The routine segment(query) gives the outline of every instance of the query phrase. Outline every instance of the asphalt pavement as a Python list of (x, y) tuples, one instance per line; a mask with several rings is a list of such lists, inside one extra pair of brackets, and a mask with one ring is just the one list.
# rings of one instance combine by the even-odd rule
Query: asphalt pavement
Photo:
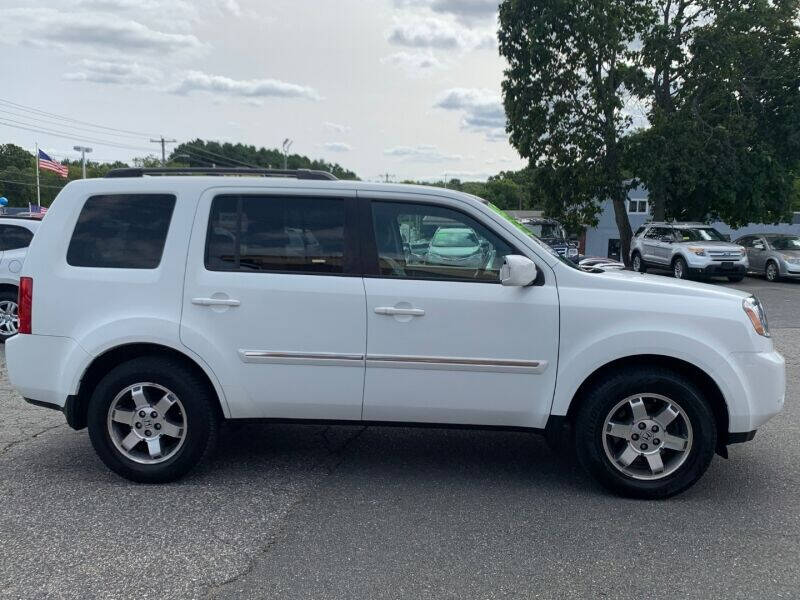
[(797, 598), (800, 581), (800, 408), (800, 284), (747, 279), (734, 287), (754, 291), (766, 306), (776, 342), (789, 363), (786, 411), (761, 429), (753, 442), (730, 447), (730, 461), (716, 457), (704, 478), (685, 494), (664, 502), (629, 501), (607, 494), (567, 458), (554, 456), (539, 437), (523, 433), (391, 428), (300, 426), (253, 424), (225, 427), (216, 457), (179, 483), (161, 486), (133, 485), (110, 473), (95, 456), (85, 432), (70, 431), (58, 413), (26, 405), (8, 385), (4, 370), (0, 372), (0, 598), (621, 598)]

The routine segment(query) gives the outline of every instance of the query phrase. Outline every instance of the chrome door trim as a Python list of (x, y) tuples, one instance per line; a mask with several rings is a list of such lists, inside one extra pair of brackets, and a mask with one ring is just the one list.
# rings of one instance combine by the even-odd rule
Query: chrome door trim
[(296, 352), (282, 352), (247, 350), (240, 349), (238, 353), (242, 362), (253, 364), (273, 364), (294, 365), (364, 367), (364, 354), (346, 354), (319, 352), (314, 353)]
[(520, 360), (453, 357), (419, 356), (377, 355), (369, 354), (366, 358), (367, 367), (403, 369), (437, 370), (491, 372), (542, 374), (547, 369), (548, 361), (540, 360)]

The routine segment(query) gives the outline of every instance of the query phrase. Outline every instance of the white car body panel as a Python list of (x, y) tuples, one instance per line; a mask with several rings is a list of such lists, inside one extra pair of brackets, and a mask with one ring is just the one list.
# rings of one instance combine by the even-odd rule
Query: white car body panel
[[(453, 191), (412, 186), (265, 178), (147, 177), (69, 182), (41, 224), (20, 274), (33, 278), (33, 334), (9, 339), (7, 353), (11, 381), (25, 397), (61, 406), (77, 389), (92, 359), (111, 349), (129, 343), (153, 343), (179, 350), (202, 368), (217, 390), (225, 416), (433, 422), (542, 428), (550, 415), (565, 415), (579, 387), (595, 370), (619, 358), (648, 354), (672, 357), (699, 367), (718, 384), (730, 414), (729, 432), (750, 432), (782, 409), (785, 382), (784, 365), (771, 340), (757, 335), (742, 308), (743, 292), (625, 272), (586, 273), (567, 265), (473, 197)], [(210, 197), (224, 191), (313, 195), (334, 193), (340, 197), (416, 199), (460, 208), (512, 243), (541, 270), (545, 283), (521, 289), (492, 284), (398, 280), (373, 277), (220, 272), (206, 271), (203, 260)], [(65, 262), (68, 244), (84, 201), (91, 195), (112, 193), (170, 193), (178, 198), (159, 267), (143, 270), (72, 267)], [(425, 316), (402, 319), (373, 310), (396, 305), (424, 308)], [(195, 298), (220, 298), (222, 293), (241, 304), (232, 308), (192, 303)]]

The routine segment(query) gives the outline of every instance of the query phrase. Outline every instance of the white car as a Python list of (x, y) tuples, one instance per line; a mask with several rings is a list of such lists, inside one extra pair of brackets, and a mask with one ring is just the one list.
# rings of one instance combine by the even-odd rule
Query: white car
[[(479, 198), (446, 189), (341, 181), (321, 172), (236, 172), (238, 177), (163, 176), (168, 170), (129, 170), (114, 173), (108, 178), (71, 182), (59, 193), (30, 248), (21, 279), (20, 334), (7, 342), (10, 381), (29, 402), (62, 410), (72, 428), (86, 428), (99, 457), (116, 473), (138, 482), (168, 482), (185, 474), (212, 449), (222, 420), (261, 419), (273, 421), (381, 424), (426, 424), (527, 430), (563, 440), (569, 430), (580, 462), (606, 487), (630, 496), (660, 499), (683, 491), (700, 478), (716, 452), (725, 455), (727, 445), (752, 439), (757, 429), (782, 409), (785, 391), (785, 360), (774, 350), (763, 311), (756, 298), (739, 291), (621, 271), (591, 273), (560, 257)], [(438, 219), (471, 230), (493, 259), (481, 267), (437, 264), (408, 252), (404, 239), (425, 239), (427, 224)]]
[(17, 333), (19, 322), (17, 306), (19, 277), (28, 248), (40, 224), (40, 219), (35, 218), (0, 216), (0, 343), (4, 342), (9, 338)]

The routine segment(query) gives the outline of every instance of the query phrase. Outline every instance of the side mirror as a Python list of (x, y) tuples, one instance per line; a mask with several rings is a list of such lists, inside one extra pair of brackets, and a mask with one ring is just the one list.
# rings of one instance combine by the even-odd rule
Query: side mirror
[(731, 241), (731, 237), (730, 234), (722, 234), (722, 237), (727, 241)]
[(504, 263), (500, 271), (500, 280), (503, 286), (509, 286), (524, 287), (533, 283), (539, 274), (535, 263), (526, 257), (518, 255), (509, 255), (504, 257)]

